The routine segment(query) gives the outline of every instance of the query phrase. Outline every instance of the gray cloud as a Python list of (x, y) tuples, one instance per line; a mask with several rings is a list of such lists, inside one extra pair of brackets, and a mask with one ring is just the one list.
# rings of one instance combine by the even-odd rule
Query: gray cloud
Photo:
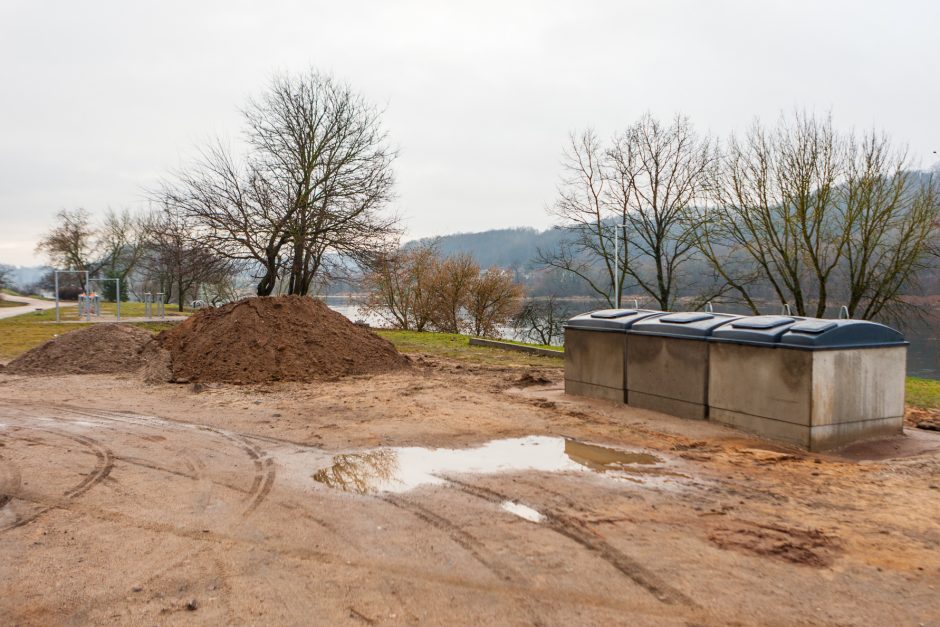
[(940, 87), (933, 76), (940, 61), (935, 25), (940, 22), (940, 5), (934, 2), (689, 2), (395, 2), (5, 2), (0, 8), (0, 262), (33, 263), (33, 243), (59, 208), (83, 206), (91, 210), (144, 204), (143, 190), (191, 158), (194, 146), (215, 135), (237, 139), (241, 126), (237, 108), (263, 87), (272, 72), (316, 66), (346, 80), (385, 110), (386, 127), (401, 151), (397, 208), (406, 218), (411, 237), (517, 225), (548, 226), (544, 206), (554, 198), (560, 150), (568, 132), (591, 125), (604, 135), (623, 127), (646, 110), (664, 116), (683, 111), (704, 131), (723, 134), (795, 107), (832, 112), (840, 127), (884, 128), (925, 166), (937, 159), (932, 151), (940, 149), (936, 118)]

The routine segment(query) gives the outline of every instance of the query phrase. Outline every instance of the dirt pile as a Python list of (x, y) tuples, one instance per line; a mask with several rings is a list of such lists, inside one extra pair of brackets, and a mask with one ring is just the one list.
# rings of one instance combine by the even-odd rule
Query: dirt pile
[(921, 429), (935, 431), (940, 431), (940, 411), (935, 409), (931, 409), (912, 407), (906, 407), (905, 420), (907, 425)]
[(145, 346), (154, 339), (150, 332), (133, 326), (120, 324), (98, 324), (60, 335), (21, 355), (7, 365), (3, 372), (14, 374), (31, 374), (44, 375), (124, 373), (137, 371), (144, 363), (142, 354)]
[(240, 384), (279, 381), (303, 381), (334, 378), (347, 375), (378, 373), (403, 367), (408, 361), (389, 342), (351, 322), (319, 301), (296, 296), (250, 298), (218, 308), (200, 311), (176, 327), (158, 335), (158, 342), (170, 355), (170, 380), (177, 382), (223, 382)]

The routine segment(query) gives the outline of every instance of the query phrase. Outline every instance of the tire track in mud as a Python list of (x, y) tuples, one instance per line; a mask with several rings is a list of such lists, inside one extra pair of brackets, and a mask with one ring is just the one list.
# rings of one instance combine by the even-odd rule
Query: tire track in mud
[[(698, 606), (692, 599), (667, 583), (636, 561), (623, 553), (598, 536), (575, 521), (556, 513), (543, 511), (542, 513), (551, 530), (573, 541), (609, 564), (633, 582), (646, 590), (662, 603), (673, 605), (683, 605), (694, 608)], [(513, 498), (490, 489), (447, 477), (446, 481), (455, 486), (464, 493), (498, 505), (506, 501), (516, 501)]]
[(519, 575), (485, 555), (486, 550), (481, 542), (449, 520), (413, 502), (398, 496), (387, 495), (377, 497), (382, 501), (411, 514), (423, 522), (442, 532), (494, 575), (503, 580), (511, 580)]
[[(241, 493), (245, 507), (239, 516), (244, 520), (265, 500), (273, 486), (275, 475), (273, 460), (261, 450), (237, 435), (220, 429), (116, 412), (86, 410), (70, 407), (57, 407), (53, 409), (37, 403), (32, 405), (50, 413), (71, 414), (75, 416), (92, 418), (111, 423), (121, 423), (140, 428), (171, 430), (180, 433), (197, 433), (201, 431), (220, 436), (232, 443), (250, 458), (253, 471), (251, 488), (232, 487), (233, 491)], [(206, 532), (201, 529), (186, 529), (173, 524), (141, 519), (93, 506), (76, 503), (70, 508), (75, 511), (101, 520), (158, 534), (164, 534), (197, 542), (195, 550), (180, 558), (161, 564), (156, 570), (151, 563), (141, 572), (143, 585), (147, 585), (177, 570), (183, 564), (212, 550), (217, 555), (233, 538)], [(180, 474), (195, 481), (199, 480), (205, 465), (197, 457), (194, 462), (184, 457), (182, 461), (188, 473), (144, 462), (141, 466), (150, 466), (155, 470)], [(127, 437), (148, 437), (128, 429), (123, 435)], [(98, 597), (93, 604), (101, 603), (105, 597)], [(56, 505), (50, 505), (40, 511), (38, 515)], [(68, 419), (58, 418), (68, 424)], [(87, 490), (90, 485), (81, 489)]]
[[(267, 497), (273, 487), (276, 476), (276, 470), (272, 458), (264, 451), (247, 440), (244, 436), (222, 429), (205, 425), (193, 425), (185, 423), (178, 423), (160, 418), (103, 410), (83, 410), (85, 414), (98, 418), (152, 428), (157, 425), (179, 431), (192, 429), (217, 435), (229, 441), (248, 456), (254, 468), (255, 473), (245, 498), (247, 505), (242, 515), (247, 518), (258, 508)], [(79, 413), (75, 410), (69, 409), (68, 411)]]
[[(626, 610), (632, 606), (615, 600), (579, 594), (564, 590), (537, 591), (513, 581), (509, 571), (490, 557), (479, 541), (452, 522), (424, 509), (424, 519), (408, 507), (410, 502), (399, 508), (409, 511), (427, 524), (429, 518), (443, 527), (436, 527), (460, 545), (448, 530), (453, 529), (471, 547), (470, 554), (498, 577), (500, 584), (488, 585), (470, 578), (452, 575), (437, 575), (396, 563), (377, 564), (374, 560), (355, 560), (350, 563), (348, 554), (313, 551), (299, 547), (281, 546), (272, 548), (277, 554), (302, 560), (311, 560), (319, 564), (334, 564), (338, 567), (346, 566), (358, 569), (374, 569), (408, 578), (483, 591), (496, 591), (525, 596), (534, 594), (539, 598), (564, 600), (569, 603), (585, 604)], [(247, 439), (253, 437), (230, 433), (211, 427), (170, 421), (115, 412), (86, 412), (70, 408), (55, 408), (59, 411), (94, 417), (106, 421), (122, 422), (153, 429), (171, 429), (182, 432), (199, 430), (211, 432), (237, 445), (250, 458), (253, 471), (250, 486), (242, 498), (244, 505), (243, 517), (250, 516), (270, 495), (276, 478), (273, 459)], [(194, 553), (188, 554), (186, 559), (192, 560), (196, 554), (211, 550), (216, 554), (231, 543), (248, 546), (242, 539), (195, 530), (191, 531), (160, 523), (134, 520), (117, 513), (100, 510), (97, 517), (155, 532), (172, 534), (201, 542), (202, 546)], [(151, 571), (146, 581), (153, 581), (175, 568), (178, 564), (167, 564), (156, 571)], [(78, 512), (96, 509), (89, 504), (76, 503)], [(507, 500), (503, 495), (493, 492), (488, 501)], [(125, 435), (132, 437), (137, 434), (129, 429)], [(83, 493), (94, 486), (82, 487)]]
[[(193, 430), (211, 433), (226, 439), (247, 455), (253, 465), (255, 473), (245, 498), (247, 504), (243, 514), (244, 518), (251, 515), (267, 497), (273, 487), (276, 476), (276, 470), (272, 458), (264, 451), (250, 442), (245, 436), (212, 426), (175, 422), (161, 418), (107, 410), (94, 410), (76, 408), (69, 406), (52, 406), (55, 410), (67, 412), (76, 415), (100, 419), (112, 422), (119, 422), (145, 428), (153, 428), (157, 427), (182, 432)], [(37, 407), (50, 407), (38, 404)], [(127, 434), (143, 437), (139, 434)]]
[[(265, 500), (273, 487), (276, 477), (273, 459), (248, 440), (259, 440), (277, 444), (316, 448), (306, 444), (278, 438), (235, 433), (209, 426), (174, 421), (158, 417), (108, 410), (86, 409), (58, 403), (24, 402), (20, 404), (46, 411), (60, 412), (112, 422), (118, 422), (151, 429), (167, 429), (182, 433), (195, 430), (206, 431), (220, 436), (234, 443), (250, 457), (256, 473), (249, 489), (214, 479), (213, 483), (242, 494), (248, 503), (244, 515), (249, 515)], [(131, 464), (196, 480), (196, 469), (189, 467), (190, 473), (170, 468), (135, 457), (115, 455), (117, 461)], [(303, 518), (338, 536), (343, 536), (333, 525), (314, 516), (308, 511), (288, 502), (276, 502), (279, 507), (296, 513), (299, 509)], [(148, 436), (127, 432), (149, 441)], [(201, 461), (196, 459), (197, 463), (204, 467)], [(20, 409), (18, 405), (11, 406)]]
[[(410, 500), (387, 494), (379, 497), (383, 501), (410, 513), (423, 522), (442, 532), (494, 575), (504, 584), (513, 584), (517, 587), (521, 585), (527, 587), (528, 578), (491, 556), (482, 542), (450, 520)], [(528, 614), (528, 619), (531, 624), (540, 624), (537, 608), (533, 606), (531, 592), (521, 594), (515, 594), (519, 607)]]
[[(65, 490), (62, 497), (66, 501), (70, 501), (83, 494), (106, 479), (114, 468), (114, 456), (112, 451), (96, 439), (84, 436), (46, 427), (18, 426), (17, 430), (22, 429), (40, 431), (67, 438), (78, 443), (91, 451), (96, 459), (95, 467), (77, 484)], [(42, 506), (38, 510), (25, 515), (17, 515), (15, 519), (9, 523), (0, 527), (0, 532), (11, 530), (27, 524), (52, 509), (63, 506), (63, 500)], [(7, 494), (7, 502), (15, 498), (17, 494)], [(7, 435), (11, 439), (21, 439), (14, 435)], [(48, 446), (55, 446), (44, 442)]]
[(0, 462), (3, 468), (8, 469), (2, 475), (2, 482), (0, 482), (0, 509), (6, 506), (12, 499), (14, 494), (19, 492), (22, 480), (21, 474), (17, 465), (10, 460), (6, 460), (0, 455)]

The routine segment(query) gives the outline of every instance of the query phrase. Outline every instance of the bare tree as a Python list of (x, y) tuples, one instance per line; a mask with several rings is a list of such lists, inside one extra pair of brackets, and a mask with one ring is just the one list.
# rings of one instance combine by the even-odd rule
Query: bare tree
[(458, 254), (444, 260), (438, 264), (434, 280), (433, 326), (438, 330), (449, 333), (462, 333), (470, 327), (462, 314), (467, 305), (471, 290), (480, 274), (480, 267), (469, 254)]
[(672, 309), (681, 289), (689, 286), (683, 270), (697, 258), (695, 229), (689, 218), (690, 210), (704, 197), (708, 168), (714, 157), (709, 140), (699, 138), (686, 117), (676, 116), (670, 124), (664, 124), (647, 114), (618, 137), (608, 152), (611, 183), (611, 202), (616, 208), (617, 220), (626, 225), (623, 255), (625, 273), (664, 310)]
[[(101, 266), (98, 260), (99, 249), (97, 238), (98, 233), (92, 222), (91, 214), (83, 208), (72, 209), (63, 209), (56, 214), (55, 223), (48, 233), (41, 238), (36, 248), (37, 252), (45, 255), (56, 268), (69, 270), (86, 271), (95, 275)], [(84, 273), (79, 279), (82, 290), (86, 289)]]
[(912, 177), (903, 154), (893, 151), (887, 138), (873, 134), (858, 141), (853, 133), (836, 133), (829, 117), (822, 119), (799, 113), (769, 129), (756, 122), (742, 140), (732, 137), (714, 174), (714, 200), (698, 212), (697, 246), (705, 258), (754, 313), (759, 312), (769, 290), (770, 300), (791, 305), (796, 314), (823, 317), (834, 299), (844, 298), (852, 315), (871, 319), (903, 303), (904, 290), (912, 285), (915, 275), (933, 258), (938, 212), (936, 186), (925, 176)]
[(689, 218), (690, 210), (703, 195), (709, 165), (714, 159), (709, 140), (699, 138), (687, 118), (678, 116), (667, 125), (646, 114), (605, 148), (592, 130), (571, 138), (563, 160), (564, 175), (558, 198), (551, 211), (568, 236), (556, 250), (539, 251), (539, 260), (543, 265), (570, 273), (580, 278), (612, 306), (618, 306), (625, 285), (635, 286), (654, 299), (661, 309), (669, 310), (689, 282), (684, 275), (685, 267), (695, 261), (697, 253), (694, 223)]
[(565, 321), (570, 317), (570, 311), (554, 296), (542, 299), (530, 298), (525, 301), (519, 310), (512, 318), (511, 323), (516, 332), (526, 339), (540, 344), (551, 345), (563, 337)]
[(488, 269), (474, 279), (467, 294), (465, 307), (469, 321), (470, 330), (474, 336), (489, 337), (498, 336), (500, 325), (505, 325), (520, 308), (523, 291), (522, 287), (514, 282), (511, 271), (493, 267)]
[(614, 293), (622, 292), (625, 276), (626, 262), (624, 257), (614, 255), (617, 218), (616, 207), (610, 203), (612, 183), (604, 149), (594, 131), (588, 130), (578, 135), (571, 135), (562, 160), (563, 174), (556, 201), (549, 211), (559, 222), (556, 227), (565, 231), (566, 237), (558, 247), (552, 250), (538, 250), (537, 261), (544, 266), (557, 269), (578, 277), (594, 292), (613, 306), (616, 300)]
[(368, 308), (393, 326), (400, 329), (422, 331), (432, 328), (447, 333), (471, 332), (477, 335), (491, 336), (497, 333), (499, 326), (507, 323), (518, 307), (522, 294), (521, 287), (515, 283), (511, 271), (493, 268), (481, 273), (479, 265), (471, 256), (462, 253), (443, 260), (433, 242), (420, 246), (405, 248), (376, 260), (363, 282), (369, 292)]
[(869, 319), (893, 314), (903, 306), (902, 298), (906, 289), (915, 285), (918, 272), (928, 268), (937, 255), (937, 222), (940, 217), (940, 193), (934, 175), (913, 173), (907, 169), (906, 154), (892, 149), (886, 136), (871, 133), (857, 143), (853, 139), (849, 149), (846, 177), (842, 187), (840, 204), (846, 233), (842, 282), (845, 286), (846, 304), (851, 316)]
[(145, 251), (150, 230), (149, 217), (145, 214), (133, 214), (128, 209), (119, 212), (109, 209), (105, 214), (97, 235), (101, 266), (112, 277), (124, 281), (134, 270)]
[(364, 284), (369, 293), (366, 307), (395, 328), (406, 330), (425, 331), (430, 325), (433, 317), (436, 298), (436, 281), (440, 260), (433, 243), (382, 255), (373, 260), (371, 270), (365, 274)]
[(205, 241), (216, 251), (232, 259), (251, 260), (262, 269), (258, 295), (271, 294), (283, 274), (288, 293), (308, 294), (315, 276), (329, 270), (332, 258), (343, 257), (361, 262), (388, 251), (398, 233), (397, 217), (383, 212), (391, 196), (393, 181), (391, 166), (395, 156), (382, 129), (379, 113), (346, 85), (312, 70), (302, 75), (276, 77), (267, 91), (243, 111), (247, 125), (247, 156), (241, 163), (219, 144), (204, 151), (201, 161), (192, 171), (178, 175), (175, 183), (166, 185), (160, 196), (196, 220), (205, 232)]
[(141, 264), (145, 280), (156, 283), (166, 302), (175, 300), (181, 312), (188, 300), (198, 298), (200, 289), (211, 285), (215, 294), (219, 286), (226, 286), (237, 269), (235, 261), (220, 255), (201, 240), (201, 234), (192, 218), (170, 206), (152, 218), (147, 249)]
[(307, 294), (313, 278), (321, 269), (331, 252), (359, 260), (386, 249), (396, 232), (396, 218), (380, 212), (390, 199), (393, 182), (391, 164), (395, 156), (381, 127), (379, 113), (346, 85), (314, 71), (303, 76), (275, 78), (269, 90), (261, 99), (252, 102), (246, 111), (249, 141), (265, 171), (290, 194), (285, 198), (294, 208), (289, 226), (292, 246), (289, 270), (289, 293)]
[[(143, 214), (135, 214), (127, 210), (120, 211), (108, 210), (98, 226), (93, 222), (91, 214), (82, 208), (71, 210), (62, 210), (56, 216), (56, 222), (47, 234), (42, 238), (37, 246), (37, 251), (46, 255), (56, 268), (88, 272), (93, 277), (103, 272), (107, 278), (118, 279), (123, 285), (134, 270), (144, 253), (149, 231), (148, 217)], [(113, 283), (105, 284), (105, 293), (111, 293), (110, 299), (115, 297)], [(84, 282), (84, 274), (79, 274), (78, 280), (83, 290), (88, 289)]]
[(259, 296), (271, 295), (275, 288), (282, 262), (282, 252), (290, 240), (291, 234), (289, 228), (295, 209), (292, 203), (285, 199), (285, 192), (267, 177), (261, 166), (250, 158), (240, 164), (227, 148), (218, 142), (203, 150), (200, 162), (190, 170), (178, 173), (173, 183), (167, 183), (155, 194), (158, 202), (172, 208), (192, 221), (193, 226), (200, 231), (200, 239), (217, 254), (234, 261), (252, 262), (261, 270), (256, 290)]

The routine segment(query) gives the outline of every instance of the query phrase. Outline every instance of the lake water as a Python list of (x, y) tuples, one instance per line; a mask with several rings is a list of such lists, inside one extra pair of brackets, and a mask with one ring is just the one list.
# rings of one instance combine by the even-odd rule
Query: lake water
[(934, 379), (940, 379), (940, 311), (933, 307), (923, 321), (915, 321), (901, 329), (910, 342), (908, 354), (908, 375)]
[[(934, 379), (940, 379), (940, 307), (931, 307), (921, 320), (912, 319), (910, 323), (900, 329), (910, 342), (908, 353), (908, 375)], [(354, 321), (363, 320), (372, 326), (381, 328), (387, 325), (381, 318), (369, 312), (365, 311), (346, 296), (330, 296), (325, 298), (326, 305)], [(504, 329), (506, 339), (519, 339), (514, 337), (511, 329)]]

